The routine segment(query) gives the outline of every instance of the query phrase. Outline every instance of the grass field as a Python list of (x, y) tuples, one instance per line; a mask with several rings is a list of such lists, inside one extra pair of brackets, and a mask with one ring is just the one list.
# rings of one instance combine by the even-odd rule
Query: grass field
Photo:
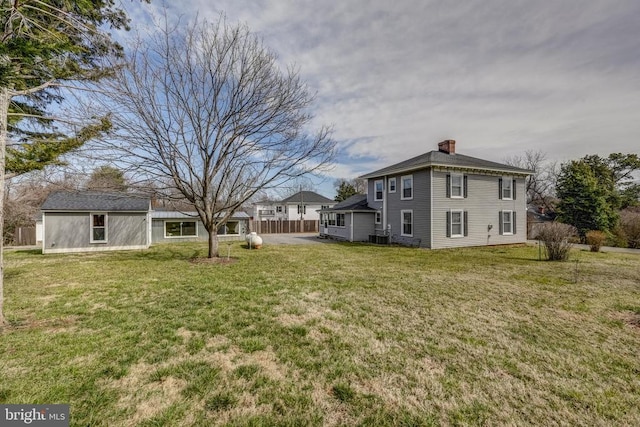
[(430, 251), (416, 249), (344, 244), (266, 247), (252, 252), (235, 243), (230, 249), (235, 262), (228, 264), (193, 263), (192, 258), (206, 254), (204, 245), (157, 246), (147, 251), (73, 255), (40, 255), (37, 251), (6, 254), (5, 311), (11, 325), (0, 333), (0, 403), (70, 403), (73, 425), (136, 426), (187, 425), (265, 426), (270, 425), (640, 425), (640, 256), (575, 251), (569, 263), (537, 261), (537, 248), (489, 248)]

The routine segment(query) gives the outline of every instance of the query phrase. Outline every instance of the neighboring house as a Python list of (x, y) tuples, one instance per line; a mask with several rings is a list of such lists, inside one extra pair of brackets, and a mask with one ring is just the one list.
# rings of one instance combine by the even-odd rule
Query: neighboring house
[(301, 191), (281, 201), (270, 201), (266, 200), (259, 202), (253, 204), (253, 220), (319, 220), (320, 218), (318, 211), (319, 210), (334, 206), (336, 202), (319, 194), (312, 191)]
[(43, 253), (81, 252), (148, 248), (150, 244), (151, 223), (150, 219), (151, 203), (149, 198), (118, 193), (84, 192), (60, 192), (51, 193), (41, 207), (43, 230), (42, 243)]
[[(180, 241), (208, 241), (208, 233), (196, 212), (181, 212), (173, 211), (155, 210), (151, 212), (152, 224), (151, 242), (156, 243), (168, 243)], [(219, 241), (239, 240), (244, 238), (247, 233), (248, 228), (249, 215), (244, 212), (236, 212), (225, 224), (219, 227), (218, 232), (218, 237)]]
[(262, 200), (252, 204), (252, 219), (261, 221), (262, 220), (284, 220), (289, 218), (286, 212), (286, 205), (284, 205), (280, 202), (271, 200)]
[(353, 216), (359, 221), (352, 237), (347, 235), (347, 240), (364, 241), (364, 236), (386, 235), (394, 242), (436, 249), (443, 248), (522, 243), (527, 240), (525, 180), (531, 171), (456, 153), (454, 140), (447, 140), (438, 144), (438, 151), (432, 151), (362, 176), (367, 179), (368, 191), (366, 206), (374, 212)]
[[(186, 213), (171, 211), (155, 211), (151, 209), (151, 202), (148, 197), (119, 193), (89, 192), (53, 192), (41, 206), (42, 216), (42, 246), (44, 254), (55, 253), (100, 251), (134, 249), (146, 249), (153, 243), (165, 243), (198, 240), (206, 241), (209, 237), (201, 221), (192, 213)], [(236, 212), (228, 222), (219, 229), (219, 240), (243, 240), (248, 228), (248, 215), (243, 212)]]

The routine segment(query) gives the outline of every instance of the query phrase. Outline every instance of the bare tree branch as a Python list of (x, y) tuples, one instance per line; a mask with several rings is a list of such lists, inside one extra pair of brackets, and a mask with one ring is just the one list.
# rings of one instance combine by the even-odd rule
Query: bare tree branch
[(334, 158), (335, 152), (330, 128), (322, 127), (314, 133), (308, 132), (313, 117), (309, 112), (314, 98), (293, 66), (283, 71), (277, 66), (276, 57), (245, 25), (230, 25), (222, 17), (216, 23), (196, 22), (188, 27), (167, 24), (148, 40), (136, 42), (127, 61), (108, 84), (108, 96), (99, 98), (102, 107), (111, 112), (114, 132), (110, 139), (96, 148), (118, 159), (119, 165), (135, 170), (144, 177), (153, 177), (163, 183), (171, 183), (165, 190), (172, 194), (174, 189), (193, 205), (209, 234), (209, 256), (217, 256), (217, 229), (228, 220), (240, 206), (261, 190), (273, 188), (307, 174), (327, 170)]

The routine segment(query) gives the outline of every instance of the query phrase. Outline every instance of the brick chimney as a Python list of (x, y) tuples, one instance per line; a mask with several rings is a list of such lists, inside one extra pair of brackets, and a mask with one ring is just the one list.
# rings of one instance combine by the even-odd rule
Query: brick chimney
[(455, 145), (456, 141), (454, 140), (445, 140), (439, 143), (438, 144), (438, 148), (440, 152), (443, 152), (449, 154), (455, 154)]

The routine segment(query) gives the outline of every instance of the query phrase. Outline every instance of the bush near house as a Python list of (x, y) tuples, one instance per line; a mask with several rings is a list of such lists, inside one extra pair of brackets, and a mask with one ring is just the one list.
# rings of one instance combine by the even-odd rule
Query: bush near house
[(565, 261), (568, 259), (574, 240), (577, 236), (577, 229), (570, 225), (557, 222), (549, 222), (541, 225), (538, 230), (538, 234), (536, 238), (544, 243), (546, 258), (551, 261)]
[(593, 252), (599, 252), (601, 247), (607, 238), (607, 236), (604, 232), (596, 230), (592, 230), (587, 232), (585, 236), (586, 244), (590, 246), (590, 250)]

